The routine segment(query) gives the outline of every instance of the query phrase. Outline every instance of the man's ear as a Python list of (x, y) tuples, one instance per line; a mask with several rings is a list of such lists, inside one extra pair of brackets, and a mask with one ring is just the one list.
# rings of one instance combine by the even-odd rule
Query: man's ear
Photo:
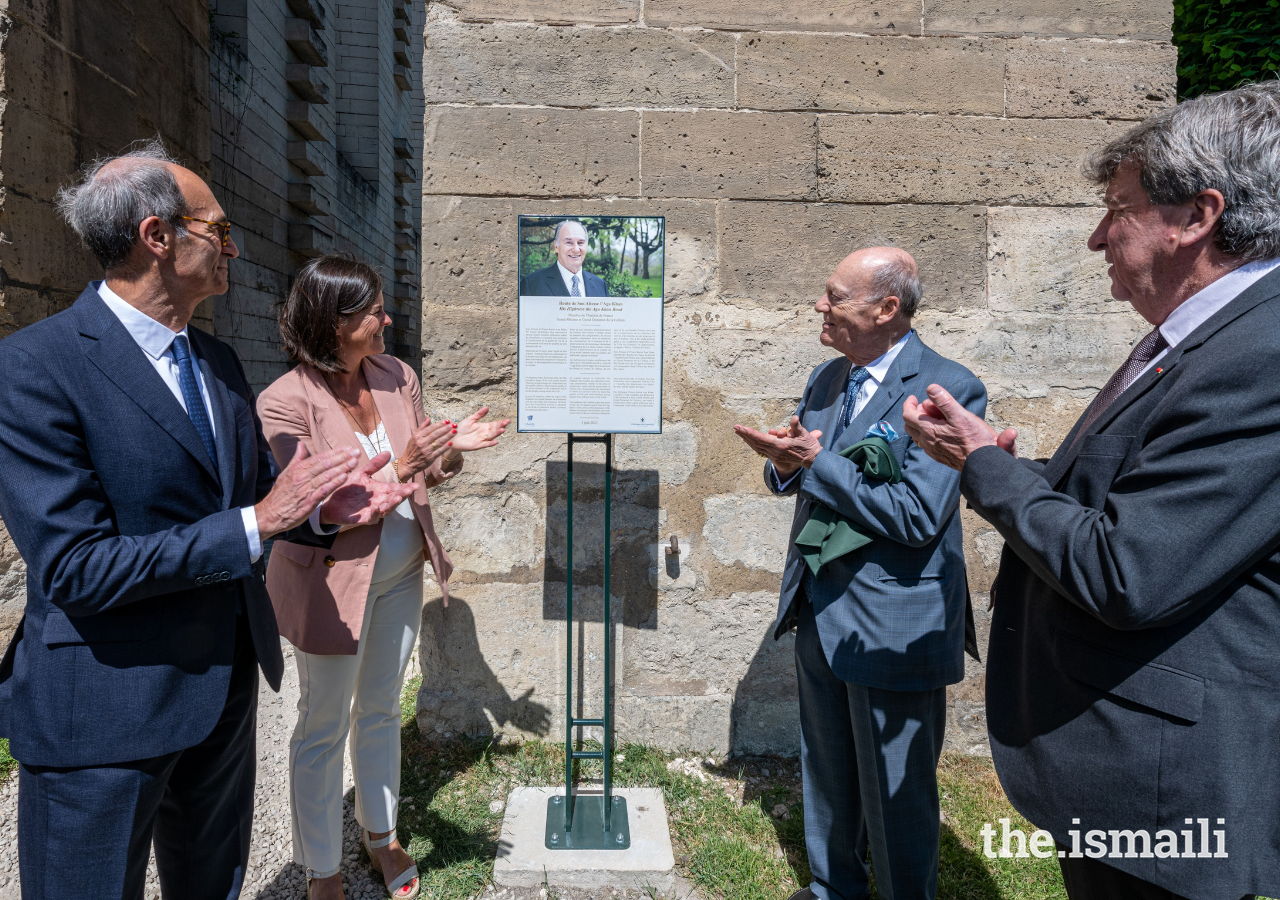
[(140, 246), (144, 248), (146, 252), (159, 259), (168, 258), (172, 252), (175, 235), (172, 226), (158, 216), (149, 216), (140, 222), (138, 228)]
[(891, 295), (880, 300), (880, 308), (876, 318), (876, 324), (883, 325), (891, 321), (897, 316), (900, 305), (900, 301), (898, 297)]
[(1225, 209), (1225, 199), (1217, 189), (1209, 188), (1199, 192), (1188, 204), (1189, 217), (1179, 239), (1179, 245), (1185, 247), (1191, 246), (1213, 235)]

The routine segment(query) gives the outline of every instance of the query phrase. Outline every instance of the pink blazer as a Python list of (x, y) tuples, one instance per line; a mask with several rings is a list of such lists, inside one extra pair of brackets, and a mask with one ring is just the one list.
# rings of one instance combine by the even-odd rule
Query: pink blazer
[[(379, 546), (382, 523), (343, 529), (329, 551), (280, 540), (275, 541), (265, 579), (282, 635), (301, 651), (314, 654), (354, 655), (357, 650), (372, 573)], [(257, 399), (257, 410), (275, 459), (283, 467), (291, 459), (300, 440), (313, 455), (338, 447), (353, 447), (365, 454), (349, 422), (318, 370), (302, 363), (270, 385)], [(364, 358), (362, 369), (396, 457), (401, 456), (413, 433), (425, 420), (418, 378), (409, 366), (392, 356), (378, 355)], [(434, 530), (427, 491), (461, 471), (461, 464), (446, 472), (438, 459), (430, 468), (416, 476), (417, 489), (409, 500), (424, 533), (425, 556), (431, 563), (447, 605), (447, 581), (453, 567)], [(385, 480), (394, 479), (390, 465), (373, 477)]]

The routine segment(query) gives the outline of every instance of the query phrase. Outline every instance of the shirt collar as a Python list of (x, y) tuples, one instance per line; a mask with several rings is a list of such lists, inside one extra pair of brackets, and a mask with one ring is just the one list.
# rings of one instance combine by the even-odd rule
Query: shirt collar
[(865, 367), (870, 378), (879, 386), (883, 381), (889, 369), (899, 353), (909, 340), (915, 330), (910, 330), (881, 356)]
[(562, 265), (557, 258), (556, 264), (566, 285), (570, 284), (572, 278), (576, 275), (579, 279), (579, 283), (585, 285), (585, 280), (581, 270), (577, 273), (573, 273)]
[(1270, 272), (1280, 266), (1280, 258), (1251, 262), (1228, 273), (1210, 284), (1175, 308), (1159, 327), (1159, 331), (1171, 348), (1176, 346), (1213, 315), (1255, 283)]
[(189, 338), (186, 326), (177, 333), (134, 307), (109, 288), (105, 280), (100, 282), (97, 289), (100, 297), (108, 307), (116, 316), (137, 344), (154, 360), (159, 360), (170, 348), (175, 337), (181, 335)]

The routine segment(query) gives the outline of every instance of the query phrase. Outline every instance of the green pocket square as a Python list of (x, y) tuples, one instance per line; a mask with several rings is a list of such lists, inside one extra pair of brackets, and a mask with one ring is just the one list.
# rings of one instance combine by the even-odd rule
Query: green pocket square
[[(844, 516), (824, 504), (818, 503), (795, 541), (815, 578), (823, 565), (871, 542), (872, 538), (859, 530)], [(882, 437), (868, 437), (841, 451), (839, 455), (853, 461), (867, 478), (894, 484), (902, 481), (901, 469), (887, 442)]]

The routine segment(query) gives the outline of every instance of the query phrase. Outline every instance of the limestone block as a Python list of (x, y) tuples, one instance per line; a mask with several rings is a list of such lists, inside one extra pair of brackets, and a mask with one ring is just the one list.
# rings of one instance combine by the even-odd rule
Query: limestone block
[(980, 115), (1003, 115), (1004, 49), (998, 41), (799, 34), (764, 34), (741, 39), (738, 52), (738, 97), (740, 106), (754, 108), (888, 113), (901, 112), (931, 112)]
[(616, 739), (620, 742), (635, 742), (669, 750), (692, 750), (702, 753), (724, 753), (730, 748), (730, 726), (732, 698), (726, 695), (710, 696), (678, 696), (617, 697), (615, 703), (617, 718)]
[(514, 305), (519, 288), (515, 264), (516, 219), (519, 214), (544, 215), (568, 214), (633, 216), (658, 214), (666, 217), (664, 291), (668, 298), (701, 296), (713, 286), (717, 267), (715, 202), (667, 200), (580, 200), (560, 201), (428, 196), (423, 199), (423, 292), (427, 308), (423, 334), (431, 331), (430, 317), (440, 305), (475, 305), (484, 307), (491, 317), (505, 305), (513, 310), (509, 334), (514, 342)]
[(1119, 316), (1064, 315), (1048, 318), (1033, 314), (1017, 314), (996, 318), (985, 315), (961, 316), (917, 316), (916, 327), (932, 349), (963, 364), (984, 381), (991, 397), (1044, 395), (1054, 388), (1085, 392), (1098, 390), (1132, 350), (1133, 343), (1150, 330), (1150, 325)]
[[(510, 490), (529, 490), (541, 493), (545, 487), (545, 474), (548, 461), (554, 459), (564, 461), (566, 440), (563, 434), (517, 433), (513, 422), (495, 447), (467, 454), (463, 471), (432, 493), (445, 497), (499, 484)], [(479, 404), (491, 402), (486, 392), (480, 391), (468, 406), (450, 405), (435, 411), (429, 404), (428, 411), (436, 418), (459, 418), (474, 411)], [(516, 416), (513, 392), (494, 405), (486, 420)]]
[(791, 526), (792, 499), (769, 496), (720, 495), (706, 498), (703, 503), (707, 519), (701, 534), (705, 543), (719, 562), (725, 565), (741, 564), (750, 569), (759, 569), (780, 574), (784, 568)]
[(1092, 40), (1022, 40), (1010, 42), (1007, 52), (1006, 88), (1008, 116), (1049, 117), (1100, 117), (1139, 120), (1176, 103), (1176, 73), (1177, 51), (1171, 44), (1151, 42), (1104, 42)]
[(52, 204), (6, 190), (0, 210), (0, 266), (9, 280), (29, 289), (52, 288), (79, 293), (88, 282), (102, 277), (102, 269), (72, 230), (63, 221)]
[(925, 291), (920, 310), (948, 310), (981, 304), (984, 300), (985, 260), (985, 212), (966, 206), (855, 206), (832, 204), (768, 203), (725, 203), (720, 218), (721, 294), (743, 305), (792, 310), (809, 306), (820, 297), (827, 277), (841, 259), (858, 248), (889, 243), (910, 251), (920, 267)]
[(959, 203), (981, 198), (993, 203), (1056, 205), (1098, 203), (1098, 191), (1080, 175), (1080, 166), (1086, 155), (1120, 133), (1120, 126), (1097, 120), (990, 119), (953, 116), (823, 116), (819, 118), (819, 190), (823, 199), (850, 202), (883, 203), (913, 202)]
[(720, 30), (761, 31), (835, 31), (840, 32), (918, 34), (920, 25), (920, 4), (914, 0), (868, 0), (854, 4), (828, 0), (815, 3), (798, 0), (771, 2), (762, 0), (647, 0), (645, 7), (645, 24), (662, 27), (699, 27)]
[[(19, 329), (70, 307), (83, 289), (83, 284), (74, 290), (64, 290), (44, 288), (33, 290), (10, 283), (0, 290), (0, 339)], [(0, 211), (0, 222), (4, 214)]]
[(820, 325), (816, 321), (808, 328), (683, 326), (672, 335), (668, 357), (671, 365), (680, 365), (692, 383), (716, 390), (727, 400), (780, 400), (788, 407), (799, 399), (812, 369), (836, 354), (819, 342)]
[[(1055, 452), (1083, 412), (1094, 395), (1093, 391), (1074, 393), (1063, 391), (1050, 391), (1046, 396), (1022, 397), (1010, 396), (996, 399), (988, 406), (987, 421), (997, 428), (1016, 427), (1019, 433), (1017, 443), (1020, 456), (1031, 458), (1047, 458)], [(985, 564), (992, 564), (990, 546), (984, 552), (980, 546)], [(1114, 368), (1118, 368), (1124, 359), (1114, 359)]]
[(816, 117), (807, 115), (747, 113), (707, 110), (692, 112), (647, 112), (642, 115), (642, 191), (645, 195), (692, 198), (719, 197), (742, 199), (795, 199), (815, 197), (817, 180), (814, 149), (817, 135)]
[(1106, 211), (1099, 208), (992, 207), (988, 209), (987, 257), (988, 301), (990, 309), (997, 314), (1034, 313), (1050, 316), (1069, 314), (1136, 315), (1129, 303), (1112, 299), (1104, 254), (1090, 251), (1086, 242)]
[[(639, 114), (634, 112), (597, 112), (536, 109), (432, 107), (425, 121), (422, 182), (424, 194), (468, 193), (533, 195), (538, 196), (603, 194), (634, 195), (638, 187), (639, 147)], [(484, 141), (475, 140), (477, 134), (485, 135)]]
[[(649, 585), (663, 594), (683, 598), (698, 585), (699, 546), (687, 536), (677, 538), (679, 553), (671, 553), (670, 546), (671, 531), (660, 531), (662, 536), (658, 542), (647, 547), (649, 567)], [(660, 529), (664, 523), (661, 517), (665, 510), (660, 510)]]
[[(515, 391), (516, 344), (516, 305), (514, 295), (508, 303), (498, 303), (494, 309), (457, 308), (424, 303), (422, 337), (423, 366), (422, 381), (424, 395), (432, 398), (434, 402), (461, 402), (465, 396), (469, 406), (481, 391), (486, 402)], [(514, 413), (514, 403), (507, 408)]]
[(541, 561), (543, 538), (543, 513), (536, 501), (524, 493), (504, 491), (495, 496), (450, 496), (446, 502), (435, 505), (433, 512), (437, 532), (457, 571), (482, 574), (506, 574), (515, 569), (532, 567)]
[(427, 23), (423, 68), (425, 102), (514, 103), (572, 107), (605, 106), (662, 106), (729, 107), (734, 106), (734, 36), (720, 33), (633, 29), (568, 28), (509, 24), (475, 25), (435, 16)]
[(697, 463), (698, 449), (697, 433), (693, 425), (687, 422), (664, 422), (662, 435), (620, 435), (615, 438), (614, 453), (614, 464), (617, 469), (634, 468), (658, 471), (660, 483), (666, 485), (680, 485), (686, 482)]
[(552, 733), (554, 715), (563, 720), (563, 622), (543, 618), (543, 584), (491, 584), (454, 586), (448, 608), (443, 608), (439, 600), (429, 601), (424, 610), (420, 647), (423, 682), (418, 698), (417, 721), (423, 732), (432, 736), (499, 733), (543, 737)]
[(1172, 16), (1172, 0), (1074, 0), (1065, 4), (1059, 0), (1022, 0), (1015, 4), (993, 0), (924, 0), (924, 34), (1065, 34), (1126, 37), (1135, 39), (1170, 40)]
[(78, 167), (77, 153), (78, 141), (71, 128), (58, 123), (18, 102), (8, 101), (0, 109), (0, 129), (3, 135), (3, 162), (5, 187), (33, 198), (51, 203), (59, 187), (72, 181)]
[(0, 647), (7, 647), (24, 611), (26, 598), (25, 589), (26, 567), (4, 524), (0, 521)]
[(590, 4), (576, 4), (570, 7), (552, 0), (447, 0), (446, 5), (452, 8), (460, 18), (469, 21), (524, 21), (560, 24), (617, 24), (637, 21), (639, 14), (640, 0), (595, 0)]

